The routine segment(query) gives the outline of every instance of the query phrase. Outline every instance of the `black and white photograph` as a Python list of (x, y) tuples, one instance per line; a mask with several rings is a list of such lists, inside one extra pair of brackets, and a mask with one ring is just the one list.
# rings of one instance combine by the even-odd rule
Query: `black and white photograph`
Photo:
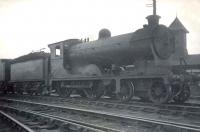
[(0, 0), (0, 132), (200, 132), (200, 0)]

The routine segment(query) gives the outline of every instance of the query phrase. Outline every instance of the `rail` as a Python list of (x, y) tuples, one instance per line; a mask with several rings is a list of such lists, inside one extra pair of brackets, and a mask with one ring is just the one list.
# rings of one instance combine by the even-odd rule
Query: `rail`
[(20, 131), (25, 132), (35, 132), (27, 126), (23, 124), (9, 115), (0, 110), (0, 117), (3, 118), (3, 119), (8, 121), (10, 123), (15, 125), (12, 125), (16, 127), (14, 128), (16, 128)]
[[(31, 106), (43, 106), (44, 108), (55, 109), (55, 108), (59, 111), (73, 111), (73, 112), (85, 114), (90, 115), (100, 115), (97, 117), (100, 117), (110, 119), (112, 118), (113, 119), (122, 121), (127, 122), (133, 121), (137, 121), (156, 124), (159, 125), (169, 126), (172, 127), (179, 128), (187, 130), (198, 131), (200, 131), (200, 127), (199, 125), (183, 123), (173, 121), (169, 121), (160, 119), (155, 119), (146, 117), (135, 116), (126, 114), (114, 113), (104, 111), (96, 110), (87, 109), (81, 108), (77, 108), (69, 106), (62, 106), (50, 104), (40, 103), (36, 102), (26, 101), (10, 99), (8, 100), (13, 101), (20, 103), (27, 104), (31, 104)], [(46, 111), (41, 109), (43, 108), (40, 108), (40, 111), (44, 112)]]

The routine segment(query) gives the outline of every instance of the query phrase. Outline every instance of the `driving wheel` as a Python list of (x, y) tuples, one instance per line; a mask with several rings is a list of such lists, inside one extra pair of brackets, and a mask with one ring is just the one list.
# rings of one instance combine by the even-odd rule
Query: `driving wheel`
[(150, 101), (154, 102), (152, 103), (158, 104), (167, 103), (170, 99), (172, 94), (171, 90), (171, 86), (165, 85), (163, 81), (155, 81), (157, 82), (153, 82), (152, 86), (148, 89), (148, 93)]
[(66, 88), (64, 86), (62, 82), (61, 84), (57, 84), (56, 88), (57, 86), (57, 91), (59, 95), (59, 96), (64, 97), (70, 97), (71, 93), (72, 93), (72, 89)]
[(94, 85), (90, 88), (88, 88), (84, 90), (86, 97), (90, 99), (91, 100), (96, 100), (100, 98), (104, 93), (104, 86), (103, 82), (99, 81), (94, 81), (93, 84)]
[(121, 102), (126, 102), (132, 99), (134, 91), (134, 86), (132, 82), (128, 80), (122, 80), (120, 86), (120, 91), (121, 92), (117, 93), (117, 97), (120, 101)]
[(184, 103), (187, 99), (188, 101), (188, 99), (190, 96), (190, 88), (188, 84), (184, 84), (186, 85), (183, 85), (183, 88), (181, 92), (172, 99), (177, 103)]

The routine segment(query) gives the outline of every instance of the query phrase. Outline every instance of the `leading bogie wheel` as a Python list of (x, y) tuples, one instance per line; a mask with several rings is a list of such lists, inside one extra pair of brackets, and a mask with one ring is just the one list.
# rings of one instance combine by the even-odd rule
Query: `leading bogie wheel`
[(120, 91), (121, 92), (117, 93), (117, 97), (120, 101), (121, 102), (127, 102), (131, 100), (133, 96), (134, 92), (134, 86), (132, 82), (128, 80), (122, 80), (120, 84)]
[(148, 90), (148, 94), (150, 101), (151, 101), (156, 104), (161, 104), (166, 103), (170, 100), (171, 100), (172, 91), (171, 90), (171, 86), (169, 85), (164, 84), (164, 82), (162, 81), (155, 81), (155, 83), (154, 81), (152, 85)]
[(184, 84), (181, 92), (173, 98), (174, 102), (179, 103), (183, 103), (188, 100), (188, 99), (190, 96), (190, 88), (188, 84)]

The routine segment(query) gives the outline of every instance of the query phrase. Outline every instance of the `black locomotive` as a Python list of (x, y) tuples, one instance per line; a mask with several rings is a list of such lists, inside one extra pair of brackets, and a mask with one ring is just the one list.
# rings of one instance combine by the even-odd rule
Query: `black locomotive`
[[(134, 32), (117, 36), (111, 37), (111, 32), (107, 29), (102, 29), (99, 33), (99, 39), (95, 41), (84, 41), (77, 39), (71, 39), (48, 45), (50, 49), (50, 54), (45, 53), (43, 52), (33, 53), (20, 57), (9, 62), (9, 67), (7, 72), (9, 79), (1, 78), (1, 87), (6, 92), (37, 94), (45, 94), (50, 93), (53, 91), (59, 94), (60, 96), (69, 97), (71, 93), (75, 92), (82, 96), (95, 100), (99, 99), (103, 95), (116, 98), (122, 101), (129, 101), (134, 95), (144, 100), (149, 100), (155, 103), (160, 104), (173, 100), (176, 102), (184, 102), (190, 97), (190, 84), (192, 77), (183, 69), (173, 67), (171, 57), (174, 53), (175, 49), (175, 40), (173, 32), (166, 26), (159, 24), (159, 16), (155, 13), (147, 17), (148, 24), (143, 26), (144, 27)], [(9, 90), (5, 88), (5, 81), (9, 83)]]

